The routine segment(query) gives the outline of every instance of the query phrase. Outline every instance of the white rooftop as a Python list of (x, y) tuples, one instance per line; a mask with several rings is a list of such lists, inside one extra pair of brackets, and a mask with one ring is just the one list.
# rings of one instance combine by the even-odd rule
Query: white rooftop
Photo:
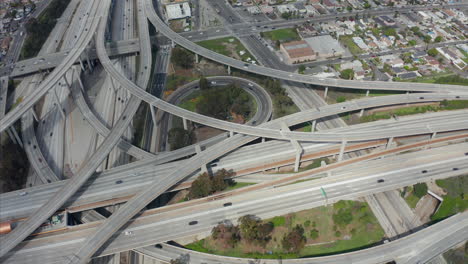
[(166, 9), (167, 15), (169, 20), (182, 18), (191, 17), (191, 10), (188, 2), (184, 2), (182, 3), (167, 5), (166, 4)]

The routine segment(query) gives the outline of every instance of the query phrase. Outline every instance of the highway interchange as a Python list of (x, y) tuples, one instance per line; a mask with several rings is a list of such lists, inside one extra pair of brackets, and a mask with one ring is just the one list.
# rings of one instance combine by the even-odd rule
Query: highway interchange
[[(244, 63), (204, 49), (171, 31), (155, 13), (151, 0), (136, 0), (139, 48), (140, 57), (136, 81), (116, 68), (110, 59), (105, 43), (105, 34), (111, 0), (88, 2), (90, 14), (86, 15), (77, 40), (73, 41), (71, 50), (63, 53), (64, 58), (52, 72), (13, 109), (0, 120), (0, 131), (4, 131), (22, 116), (26, 128), (22, 136), (34, 140), (32, 109), (39, 99), (57, 86), (68, 87), (78, 108), (85, 118), (105, 139), (71, 179), (53, 184), (46, 184), (36, 190), (52, 187), (42, 200), (35, 199), (36, 205), (19, 213), (5, 216), (11, 218), (30, 217), (11, 233), (2, 237), (2, 246), (0, 253), (8, 263), (27, 263), (32, 258), (47, 263), (86, 263), (103, 244), (107, 245), (98, 252), (104, 254), (117, 253), (123, 250), (118, 241), (122, 240), (126, 250), (149, 245), (207, 231), (216, 223), (225, 219), (236, 219), (243, 214), (237, 213), (228, 214), (223, 207), (218, 216), (209, 211), (205, 224), (187, 231), (186, 219), (194, 216), (181, 216), (179, 234), (168, 234), (166, 230), (156, 227), (146, 234), (154, 235), (152, 239), (143, 238), (143, 232), (130, 238), (122, 235), (122, 227), (154, 199), (188, 176), (193, 175), (203, 166), (259, 137), (264, 138), (306, 142), (323, 142), (324, 148), (334, 144), (336, 154), (342, 155), (346, 147), (358, 142), (373, 140), (388, 140), (399, 137), (427, 134), (434, 136), (442, 132), (468, 130), (467, 114), (463, 111), (449, 116), (435, 116), (422, 125), (417, 122), (401, 122), (400, 127), (380, 125), (332, 130), (318, 133), (290, 132), (287, 127), (344, 113), (383, 106), (410, 103), (430, 102), (446, 100), (468, 99), (468, 95), (461, 86), (433, 85), (347, 81), (334, 79), (321, 79)], [(235, 68), (281, 79), (324, 86), (348, 88), (429, 92), (433, 93), (409, 94), (362, 99), (308, 110), (289, 116), (253, 126), (235, 124), (207, 117), (181, 109), (144, 91), (148, 84), (151, 71), (151, 46), (147, 19), (163, 34), (177, 43), (202, 56)], [(138, 189), (131, 189), (132, 197), (98, 227), (95, 223), (89, 230), (81, 230), (77, 237), (72, 228), (73, 239), (64, 234), (67, 243), (58, 242), (47, 247), (60, 247), (60, 249), (43, 250), (39, 243), (48, 242), (47, 237), (32, 240), (14, 251), (7, 253), (28, 236), (51, 215), (65, 205), (82, 186), (94, 187), (94, 183), (85, 185), (116, 145), (136, 158), (158, 161), (167, 171), (158, 175), (150, 174), (162, 170), (152, 168), (145, 183)], [(195, 122), (231, 132), (231, 137), (204, 144), (210, 151), (197, 152), (194, 146), (173, 152), (153, 154), (132, 145), (122, 137), (126, 132), (142, 100), (160, 110)], [(93, 111), (87, 102), (75, 64), (94, 36), (94, 32), (98, 32), (95, 39), (97, 57), (110, 78), (111, 87), (116, 83), (131, 95), (110, 129)], [(391, 162), (397, 166), (386, 170), (383, 174), (400, 173), (396, 181), (383, 187), (374, 184), (378, 173), (361, 180), (370, 180), (366, 185), (358, 180), (366, 171), (371, 171), (372, 165), (351, 177), (358, 179), (353, 195), (339, 190), (330, 196), (337, 200), (389, 190), (416, 183), (424, 179), (456, 176), (468, 171), (465, 153), (467, 148), (462, 143), (461, 148), (451, 147), (444, 153), (443, 162), (420, 161), (430, 170), (426, 176), (413, 173), (423, 165), (413, 165), (413, 169), (402, 169), (402, 160)], [(41, 151), (36, 148), (33, 140), (29, 145), (28, 156), (43, 183), (60, 179), (47, 163), (42, 165), (36, 161), (46, 161)], [(244, 211), (266, 217), (303, 208), (294, 204), (296, 201), (285, 200), (274, 210), (262, 211), (257, 207), (246, 207)], [(264, 190), (273, 194), (270, 200), (275, 205), (275, 197), (281, 197), (281, 188), (308, 187), (306, 183)], [(323, 204), (319, 196), (314, 196), (306, 208)], [(162, 163), (197, 153), (187, 160), (164, 164)], [(346, 181), (335, 181), (335, 175), (332, 179), (340, 188), (349, 189)], [(120, 173), (124, 174), (137, 169), (134, 163)], [(164, 215), (155, 215), (156, 223), (164, 223)], [(57, 109), (53, 123), (57, 122), (61, 111)], [(233, 169), (244, 168), (234, 162)], [(27, 255), (28, 245), (39, 249), (31, 249)], [(173, 169), (178, 163), (184, 168)], [(282, 148), (291, 143), (283, 142)], [(281, 160), (292, 154), (282, 155)], [(119, 197), (129, 196), (122, 192)], [(60, 147), (63, 143), (58, 142), (56, 146)], [(405, 160), (403, 155), (396, 158)], [(418, 161), (417, 157), (413, 157), (412, 161)], [(462, 232), (457, 235), (465, 238)], [(18, 195), (14, 192), (6, 195)], [(26, 196), (29, 200), (35, 196)], [(311, 143), (312, 149), (317, 147)]]

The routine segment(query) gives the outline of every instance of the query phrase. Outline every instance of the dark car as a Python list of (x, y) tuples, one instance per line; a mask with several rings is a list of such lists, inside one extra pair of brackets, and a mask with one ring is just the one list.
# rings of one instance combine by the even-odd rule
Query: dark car
[(156, 244), (155, 247), (156, 248), (161, 249), (164, 247), (160, 244)]
[(380, 179), (376, 181), (379, 183), (383, 183), (384, 181), (384, 179)]
[(119, 184), (123, 183), (123, 181), (122, 180), (118, 180), (114, 183)]
[(189, 222), (189, 225), (195, 225), (199, 222), (197, 221), (193, 221)]
[(451, 170), (456, 171), (460, 170), (458, 169), (460, 168), (455, 167)]
[(427, 173), (427, 170), (423, 170), (422, 173)]
[(230, 206), (232, 206), (232, 202), (229, 202), (222, 205), (225, 207)]

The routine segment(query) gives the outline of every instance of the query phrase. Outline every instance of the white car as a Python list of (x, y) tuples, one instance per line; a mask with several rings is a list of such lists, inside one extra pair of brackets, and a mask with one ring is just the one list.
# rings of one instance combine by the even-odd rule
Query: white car
[(248, 86), (253, 87), (253, 84), (252, 83), (248, 83)]
[(127, 236), (131, 235), (134, 233), (131, 231), (125, 231), (124, 235), (125, 234)]

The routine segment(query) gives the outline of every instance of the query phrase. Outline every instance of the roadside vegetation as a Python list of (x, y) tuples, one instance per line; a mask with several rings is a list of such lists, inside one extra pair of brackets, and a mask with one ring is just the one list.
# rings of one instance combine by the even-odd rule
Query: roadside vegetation
[(182, 196), (184, 197), (178, 201), (181, 202), (188, 201), (188, 200), (206, 197), (213, 194), (225, 191), (230, 191), (255, 184), (253, 183), (237, 182), (231, 178), (236, 174), (232, 171), (228, 171), (222, 168), (212, 175), (207, 173), (201, 173), (193, 182), (187, 193)]
[(1, 141), (0, 150), (1, 155), (0, 164), (0, 193), (8, 192), (20, 189), (25, 187), (29, 163), (26, 155), (20, 147), (12, 142), (5, 131), (0, 134)]
[(20, 54), (21, 59), (25, 59), (35, 57), (39, 52), (51, 32), (55, 26), (57, 20), (62, 14), (68, 5), (71, 0), (53, 0), (45, 10), (41, 13), (37, 19), (31, 18), (27, 21), (25, 25), (27, 33), (27, 37), (26, 38)]
[(419, 77), (409, 80), (404, 80), (407, 82), (414, 82), (427, 83), (444, 84), (459, 85), (468, 86), (468, 79), (466, 79), (458, 75), (454, 74), (450, 72), (451, 73), (440, 74), (439, 78), (437, 75), (429, 76)]
[(424, 183), (419, 183), (412, 186), (409, 186), (405, 187), (401, 193), (401, 195), (405, 200), (410, 207), (414, 209), (419, 201), (423, 196), (427, 194), (428, 186)]
[(253, 97), (250, 95), (243, 89), (233, 84), (225, 86), (212, 86), (207, 82), (205, 78), (201, 78), (199, 85), (200, 89), (193, 92), (179, 105), (187, 110), (194, 111), (200, 114), (223, 120), (227, 120), (236, 122), (243, 123), (255, 114), (256, 110), (256, 104)]
[(299, 110), (292, 100), (287, 94), (285, 89), (281, 85), (281, 81), (274, 79), (267, 79), (262, 82), (263, 87), (267, 90), (272, 97), (273, 104), (274, 108), (274, 118), (277, 118), (291, 114), (299, 111)]
[(340, 201), (332, 206), (324, 206), (282, 216), (278, 216), (264, 220), (252, 215), (243, 216), (238, 220), (239, 226), (226, 221), (213, 228), (212, 236), (185, 246), (190, 249), (208, 253), (235, 257), (254, 258), (266, 258), (273, 259), (306, 257), (333, 254), (364, 248), (380, 241), (384, 235), (383, 231), (366, 203), (354, 201)]
[(436, 184), (444, 189), (447, 194), (443, 196), (444, 200), (435, 214), (430, 219), (436, 222), (459, 212), (462, 212), (468, 209), (468, 175), (464, 175), (462, 176), (454, 177), (440, 180), (436, 180)]
[(250, 53), (238, 39), (233, 37), (226, 37), (224, 38), (208, 40), (197, 42), (197, 44), (208, 49), (224, 55), (230, 57), (244, 61), (248, 61), (248, 59), (253, 60), (254, 58)]
[(343, 35), (339, 37), (339, 41), (354, 55), (358, 55), (363, 53), (363, 50), (357, 46), (354, 42), (352, 38), (354, 36), (350, 35)]
[(393, 116), (403, 116), (408, 115), (419, 114), (429, 112), (433, 112), (449, 110), (455, 110), (468, 108), (468, 100), (446, 100), (437, 105), (413, 106), (409, 107), (405, 107), (393, 110), (387, 111), (383, 111), (375, 113), (369, 115), (365, 115), (360, 118), (360, 122), (368, 122), (385, 119), (389, 119)]

